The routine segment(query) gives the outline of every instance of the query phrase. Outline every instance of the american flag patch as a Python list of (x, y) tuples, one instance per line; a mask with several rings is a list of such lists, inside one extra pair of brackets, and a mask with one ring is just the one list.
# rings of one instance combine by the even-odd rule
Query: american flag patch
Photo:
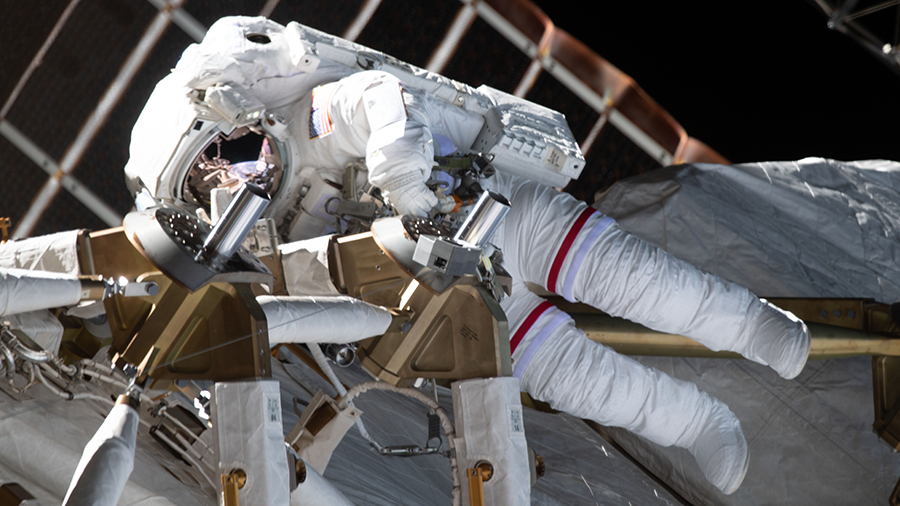
[(331, 98), (339, 86), (339, 83), (332, 83), (314, 88), (312, 92), (312, 101), (309, 124), (309, 129), (310, 139), (313, 139), (326, 136), (334, 131), (334, 127), (329, 108)]

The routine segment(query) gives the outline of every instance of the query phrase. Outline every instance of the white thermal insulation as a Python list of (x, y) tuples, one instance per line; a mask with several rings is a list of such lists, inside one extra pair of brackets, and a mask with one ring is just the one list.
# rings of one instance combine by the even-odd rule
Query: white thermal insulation
[(80, 274), (80, 269), (77, 252), (77, 240), (78, 230), (73, 230), (43, 236), (9, 241), (0, 245), (0, 268), (35, 270), (62, 273), (76, 275)]
[(287, 506), (290, 501), (290, 480), (283, 432), (279, 382), (275, 380), (260, 380), (237, 382), (216, 382), (211, 415), (215, 430), (215, 448), (220, 474), (228, 474), (240, 468), (247, 474), (246, 484), (239, 490), (239, 503), (243, 506)]
[[(765, 162), (731, 165), (698, 164), (669, 167), (619, 182), (599, 197), (593, 207), (614, 218), (623, 229), (706, 270), (746, 286), (759, 295), (775, 297), (872, 298), (888, 304), (900, 300), (900, 242), (900, 162), (880, 160), (846, 162), (809, 157), (798, 161)], [(693, 383), (726, 402), (740, 419), (750, 447), (751, 464), (741, 489), (727, 498), (709, 489), (687, 453), (651, 445), (614, 428), (611, 434), (649, 468), (672, 484), (691, 504), (737, 506), (757, 504), (882, 504), (895, 487), (900, 468), (896, 452), (872, 431), (873, 383), (870, 356), (814, 361), (793, 381), (780, 380), (771, 371), (743, 362), (720, 359), (637, 357), (642, 363)]]
[(11, 329), (21, 331), (44, 350), (51, 352), (54, 354), (58, 353), (62, 338), (65, 330), (61, 322), (49, 310), (40, 310), (36, 311), (3, 316), (4, 322), (8, 322)]
[(671, 167), (619, 182), (597, 200), (593, 207), (614, 218), (623, 229), (705, 270), (742, 284), (763, 297), (833, 297), (872, 298), (885, 303), (900, 302), (900, 243), (896, 240), (900, 232), (900, 163), (882, 160), (846, 162), (817, 158), (807, 158), (799, 161), (754, 163), (735, 165), (696, 164)]
[(66, 306), (79, 302), (82, 297), (82, 290), (80, 281), (74, 275), (54, 273), (50, 272), (0, 268), (0, 316), (10, 315), (44, 309)]
[(297, 488), (291, 493), (290, 502), (290, 506), (354, 506), (334, 485), (320, 474), (312, 467), (312, 466), (306, 465), (306, 478), (303, 483), (299, 483)]
[(266, 315), (270, 346), (285, 343), (349, 343), (384, 334), (391, 322), (391, 314), (387, 309), (347, 296), (318, 297), (270, 296), (261, 296), (257, 298)]
[(298, 296), (307, 295), (313, 296), (324, 295), (329, 296), (340, 295), (331, 280), (327, 259), (327, 248), (331, 236), (321, 236), (315, 238), (279, 245), (279, 250), (282, 256), (282, 263), (286, 289), (290, 295)]
[(466, 470), (485, 460), (493, 466), (493, 476), (483, 483), (485, 504), (493, 506), (530, 506), (530, 468), (518, 379), (514, 377), (496, 377), (494, 378), (465, 380), (453, 383), (452, 387), (457, 440), (456, 447), (458, 457), (460, 478), (463, 487), (462, 502), (463, 506), (470, 504)]
[(100, 506), (116, 506), (134, 467), (136, 438), (139, 416), (136, 410), (127, 404), (116, 404), (85, 448), (81, 459), (78, 465), (63, 504), (75, 506), (85, 505)]

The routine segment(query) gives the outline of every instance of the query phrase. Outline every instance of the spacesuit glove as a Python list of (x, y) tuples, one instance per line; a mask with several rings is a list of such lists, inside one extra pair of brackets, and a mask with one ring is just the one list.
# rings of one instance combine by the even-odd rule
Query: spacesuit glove
[(458, 211), (463, 207), (471, 205), (475, 203), (477, 199), (474, 197), (461, 198), (456, 195), (447, 195), (439, 198), (438, 211), (442, 213), (454, 213)]
[(454, 195), (447, 195), (439, 197), (439, 202), (437, 206), (437, 210), (441, 213), (450, 213), (458, 211), (461, 206), (461, 199)]
[(435, 194), (422, 184), (413, 184), (396, 189), (389, 192), (384, 192), (384, 194), (390, 204), (396, 209), (399, 214), (407, 214), (422, 217), (427, 217), (429, 213), (439, 202)]

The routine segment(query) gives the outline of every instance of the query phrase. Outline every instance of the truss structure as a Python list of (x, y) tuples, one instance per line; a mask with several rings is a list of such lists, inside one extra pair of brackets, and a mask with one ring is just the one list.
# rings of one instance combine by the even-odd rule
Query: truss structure
[(896, 73), (900, 74), (900, 0), (807, 0), (828, 16), (827, 27), (846, 35), (860, 44)]

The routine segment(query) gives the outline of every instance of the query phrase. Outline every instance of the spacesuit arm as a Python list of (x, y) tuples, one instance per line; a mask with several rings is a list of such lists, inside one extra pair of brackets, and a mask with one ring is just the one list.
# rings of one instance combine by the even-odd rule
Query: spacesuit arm
[(430, 178), (431, 168), (434, 163), (433, 138), (424, 113), (407, 107), (405, 97), (413, 98), (403, 91), (399, 81), (395, 77), (382, 73), (377, 73), (378, 81), (368, 86), (362, 93), (362, 104), (370, 130), (366, 146), (366, 162), (369, 172), (369, 183), (380, 188), (389, 201), (402, 214), (426, 215), (439, 201), (424, 184)]
[(412, 212), (424, 216), (438, 201), (424, 184), (430, 176), (430, 169), (434, 162), (431, 132), (425, 115), (411, 110), (408, 114), (405, 93), (396, 77), (381, 71), (365, 71), (317, 88), (299, 106), (303, 112), (295, 117), (296, 137), (300, 145), (300, 165), (306, 166), (341, 169), (348, 163), (364, 158), (368, 169), (368, 181), (383, 192), (390, 202), (402, 213)]
[(403, 136), (386, 146), (367, 149), (366, 161), (369, 168), (369, 180), (372, 185), (380, 188), (385, 196), (400, 214), (413, 214), (419, 216), (426, 216), (430, 210), (438, 204), (438, 198), (424, 185), (430, 176), (431, 165), (427, 160), (433, 160), (433, 152), (430, 140), (431, 135), (427, 127), (408, 120)]

